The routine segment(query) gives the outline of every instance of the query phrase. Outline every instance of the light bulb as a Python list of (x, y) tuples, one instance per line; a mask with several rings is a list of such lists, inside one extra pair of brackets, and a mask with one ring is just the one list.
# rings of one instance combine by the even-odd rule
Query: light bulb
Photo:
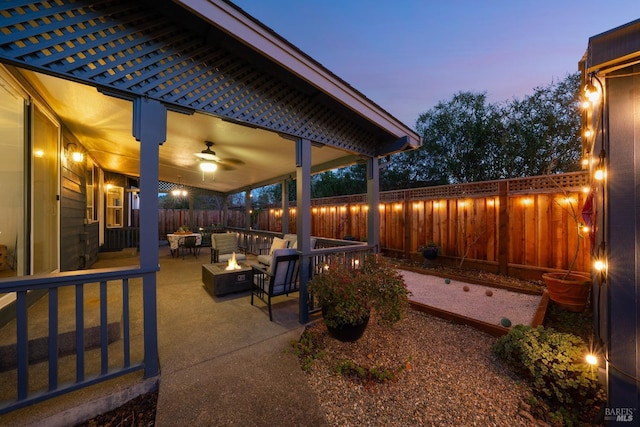
[(604, 170), (602, 168), (598, 168), (595, 172), (594, 177), (597, 180), (603, 180), (605, 176)]
[(202, 171), (205, 172), (212, 172), (216, 171), (217, 167), (217, 166), (214, 162), (202, 161), (199, 166)]
[(605, 266), (605, 262), (601, 260), (596, 260), (594, 264), (594, 268), (598, 271), (600, 271), (604, 270)]
[(585, 85), (584, 92), (585, 96), (592, 104), (596, 104), (599, 101), (600, 97), (600, 92), (597, 87), (592, 84), (593, 83), (587, 83), (589, 84)]
[(593, 354), (588, 354), (585, 359), (586, 359), (586, 362), (591, 365), (596, 365), (598, 364), (598, 360), (597, 357)]

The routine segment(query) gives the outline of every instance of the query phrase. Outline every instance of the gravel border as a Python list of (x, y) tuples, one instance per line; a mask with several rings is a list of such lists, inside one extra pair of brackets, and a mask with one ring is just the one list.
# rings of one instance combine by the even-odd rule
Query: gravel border
[[(534, 419), (526, 410), (526, 398), (531, 395), (530, 389), (522, 382), (513, 377), (491, 354), (491, 347), (496, 338), (467, 326), (453, 323), (410, 309), (408, 316), (390, 328), (379, 327), (373, 317), (363, 337), (355, 343), (344, 343), (330, 337), (321, 321), (308, 328), (320, 348), (327, 352), (324, 356), (314, 361), (308, 372), (308, 381), (317, 396), (330, 426), (518, 426), (547, 425)], [(390, 369), (399, 369), (395, 379), (384, 383), (365, 383), (358, 379), (337, 374), (333, 368), (343, 359), (348, 359), (366, 368), (380, 366)]]

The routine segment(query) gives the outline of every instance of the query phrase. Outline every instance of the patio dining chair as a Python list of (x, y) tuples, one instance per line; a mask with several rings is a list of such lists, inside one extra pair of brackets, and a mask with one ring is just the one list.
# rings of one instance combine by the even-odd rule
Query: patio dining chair
[(179, 246), (179, 252), (182, 252), (182, 258), (184, 259), (186, 251), (194, 255), (197, 259), (199, 252), (200, 248), (197, 244), (197, 240), (196, 236), (187, 236), (180, 239)]

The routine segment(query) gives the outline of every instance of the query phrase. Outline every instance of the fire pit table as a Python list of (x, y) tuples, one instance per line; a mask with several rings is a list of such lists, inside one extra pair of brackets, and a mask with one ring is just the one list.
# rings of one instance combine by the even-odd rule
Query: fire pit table
[(227, 270), (228, 263), (202, 264), (202, 282), (204, 287), (211, 295), (220, 296), (232, 293), (245, 291), (251, 289), (252, 279), (252, 269), (250, 265), (243, 262), (239, 262), (240, 269)]

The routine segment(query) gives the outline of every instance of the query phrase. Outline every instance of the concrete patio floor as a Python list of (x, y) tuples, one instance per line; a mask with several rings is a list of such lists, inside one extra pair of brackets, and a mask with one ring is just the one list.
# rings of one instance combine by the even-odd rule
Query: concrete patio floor
[[(208, 252), (203, 250), (198, 259), (188, 256), (184, 259), (171, 257), (168, 246), (160, 247), (160, 271), (157, 276), (158, 342), (161, 374), (159, 378), (142, 381), (142, 373), (132, 374), (0, 416), (0, 425), (29, 425), (70, 426), (103, 412), (159, 385), (156, 426), (189, 425), (194, 426), (229, 425), (324, 425), (324, 419), (314, 395), (309, 388), (296, 356), (291, 350), (290, 341), (298, 339), (305, 327), (298, 322), (298, 297), (280, 297), (274, 300), (273, 311), (274, 322), (270, 322), (266, 305), (259, 300), (251, 305), (249, 292), (213, 297), (207, 293), (201, 282), (201, 265), (210, 261)], [(138, 262), (129, 250), (116, 253), (104, 253), (94, 267), (119, 266)]]

